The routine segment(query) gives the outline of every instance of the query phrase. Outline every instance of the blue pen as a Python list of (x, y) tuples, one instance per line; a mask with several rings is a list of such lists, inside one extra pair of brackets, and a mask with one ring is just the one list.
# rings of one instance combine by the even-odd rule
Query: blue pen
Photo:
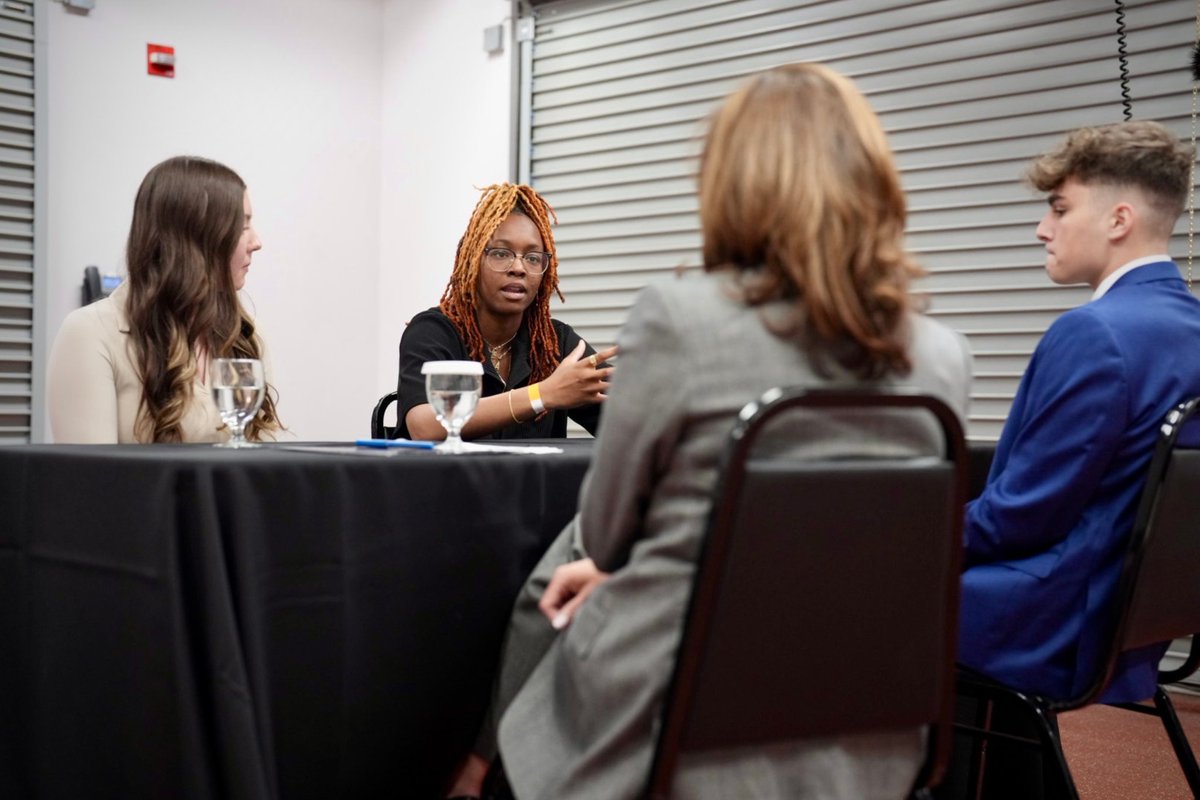
[(378, 448), (407, 448), (429, 450), (434, 449), (436, 443), (428, 441), (417, 441), (405, 439), (397, 439), (393, 440), (385, 439), (359, 439), (354, 443), (358, 446)]

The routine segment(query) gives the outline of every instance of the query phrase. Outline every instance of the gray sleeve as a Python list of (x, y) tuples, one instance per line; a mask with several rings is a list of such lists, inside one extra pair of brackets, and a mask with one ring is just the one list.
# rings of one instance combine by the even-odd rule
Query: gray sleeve
[(601, 570), (612, 571), (623, 565), (640, 532), (643, 514), (660, 475), (664, 472), (683, 425), (689, 368), (683, 341), (662, 288), (650, 287), (641, 293), (619, 335), (620, 352), (603, 413), (603, 421), (591, 469), (580, 500), (579, 531), (583, 548)]

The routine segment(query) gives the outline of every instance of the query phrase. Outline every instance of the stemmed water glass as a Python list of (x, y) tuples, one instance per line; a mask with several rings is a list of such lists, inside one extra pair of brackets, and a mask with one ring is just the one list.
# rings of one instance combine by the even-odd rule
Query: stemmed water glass
[(446, 440), (435, 448), (438, 452), (455, 454), (464, 452), (466, 448), (461, 438), (461, 431), (475, 410), (481, 396), (483, 368), (481, 363), (472, 361), (430, 361), (423, 364), (421, 373), (425, 375), (427, 398), (438, 420), (447, 431)]
[(256, 415), (261, 406), (265, 396), (266, 385), (263, 367), (260, 360), (243, 358), (217, 358), (212, 361), (211, 389), (214, 402), (221, 417), (230, 429), (230, 440), (215, 446), (235, 448), (258, 446), (245, 440), (244, 431), (246, 423)]

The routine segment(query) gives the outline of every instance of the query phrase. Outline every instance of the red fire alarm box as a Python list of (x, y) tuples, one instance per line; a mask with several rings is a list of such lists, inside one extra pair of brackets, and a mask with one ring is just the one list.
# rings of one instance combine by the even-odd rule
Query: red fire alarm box
[(174, 47), (155, 44), (147, 44), (147, 69), (149, 75), (171, 78), (175, 76), (175, 52)]

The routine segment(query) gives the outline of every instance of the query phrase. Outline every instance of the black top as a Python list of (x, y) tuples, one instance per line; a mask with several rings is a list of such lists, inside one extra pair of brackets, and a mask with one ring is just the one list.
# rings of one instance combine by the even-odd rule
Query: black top
[[(428, 402), (421, 367), (426, 361), (449, 360), (472, 360), (465, 343), (451, 321), (436, 307), (416, 315), (406, 328), (400, 344), (399, 363), (397, 436), (409, 438), (405, 415), (414, 407)], [(599, 426), (600, 404), (589, 404), (566, 411), (558, 409), (519, 424), (513, 424), (477, 439), (510, 439), (565, 438), (568, 416), (595, 436)], [(483, 364), (482, 397), (488, 397), (528, 385), (531, 372), (529, 360), (530, 340), (527, 326), (523, 323), (512, 344), (509, 381), (506, 385), (488, 359)], [(552, 323), (559, 343), (559, 358), (564, 359), (582, 339), (569, 325), (554, 319)], [(584, 358), (596, 351), (586, 344)]]

